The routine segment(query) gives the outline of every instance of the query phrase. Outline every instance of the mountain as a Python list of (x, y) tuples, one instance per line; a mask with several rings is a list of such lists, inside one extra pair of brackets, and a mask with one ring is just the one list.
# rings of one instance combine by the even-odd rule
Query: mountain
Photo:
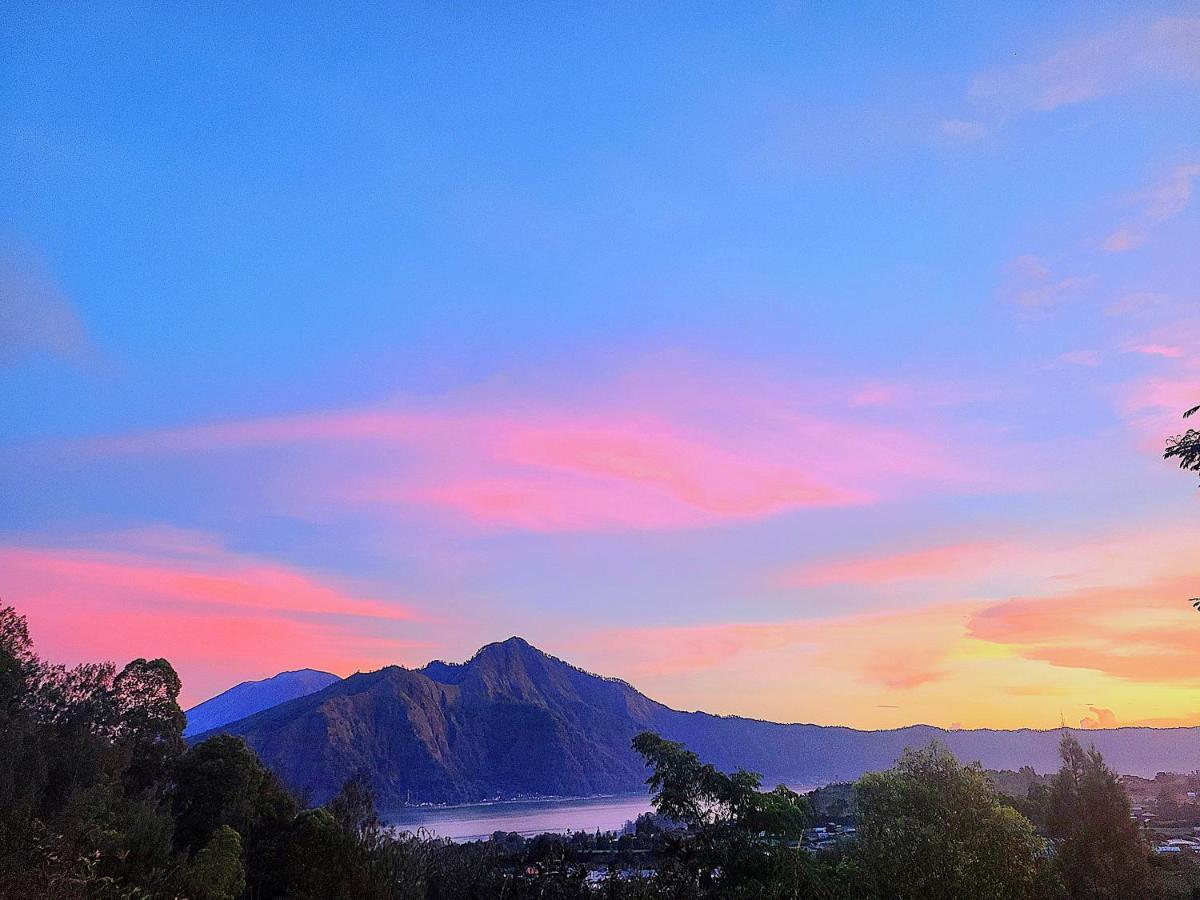
[[(797, 786), (849, 779), (890, 766), (905, 748), (939, 740), (964, 761), (979, 761), (989, 769), (1014, 769), (1027, 764), (1042, 772), (1057, 768), (1058, 731), (947, 730), (923, 725), (882, 731), (771, 722), (674, 710), (644, 696), (624, 681), (594, 675), (544, 653), (518, 637), (486, 646), (463, 665), (434, 661), (418, 671), (395, 667), (354, 675), (312, 693), (223, 726), (218, 730), (241, 735), (282, 778), (316, 803), (329, 798), (347, 778), (361, 772), (370, 776), (382, 809), (410, 802), (463, 802), (495, 797), (539, 795), (575, 796), (642, 791), (646, 771), (629, 744), (635, 733), (648, 729), (681, 742), (721, 769), (748, 768)], [(1158, 770), (1193, 771), (1200, 767), (1200, 728), (1123, 728), (1086, 732), (1084, 744), (1094, 743), (1118, 772), (1151, 776)]]
[(340, 680), (336, 675), (311, 668), (281, 673), (262, 680), (244, 682), (188, 710), (185, 737), (201, 733), (241, 719), (289, 700), (308, 695)]

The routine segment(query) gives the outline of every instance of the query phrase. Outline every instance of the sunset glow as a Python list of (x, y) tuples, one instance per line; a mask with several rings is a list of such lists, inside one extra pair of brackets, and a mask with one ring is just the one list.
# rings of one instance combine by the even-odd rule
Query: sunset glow
[[(8, 139), (0, 150), (0, 599), (26, 615), (40, 653), (55, 662), (166, 656), (181, 673), (185, 707), (243, 681), (307, 666), (339, 673), (468, 657), (481, 644), (514, 636), (682, 709), (874, 728), (920, 723), (970, 728), (1200, 724), (1200, 522), (1198, 484), (1161, 456), (1200, 393), (1200, 22), (1194, 7), (1057, 5), (1023, 17), (996, 3), (897, 31), (899, 8), (785, 4), (684, 11), (648, 6), (506, 17), (489, 7), (431, 11), (421, 30), (401, 17), (324, 30), (302, 16), (264, 37), (247, 8), (219, 23), (188, 7), (150, 11), (174, 25), (128, 33), (110, 5), (49, 29), (34, 4), (6, 15), (24, 36), (3, 65)], [(328, 79), (301, 92), (295, 74), (317, 70)]]

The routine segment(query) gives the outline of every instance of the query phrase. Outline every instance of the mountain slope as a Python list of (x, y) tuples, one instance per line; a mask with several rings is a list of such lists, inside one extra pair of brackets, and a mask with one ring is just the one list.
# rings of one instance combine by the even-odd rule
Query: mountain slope
[(246, 717), (284, 702), (313, 693), (339, 680), (338, 676), (309, 668), (277, 674), (264, 680), (243, 682), (216, 696), (186, 711), (187, 721), (186, 736), (197, 734)]
[[(648, 728), (683, 743), (722, 769), (747, 768), (793, 784), (815, 784), (850, 778), (891, 765), (904, 748), (939, 740), (962, 759), (997, 769), (1031, 765), (1040, 772), (1056, 768), (1059, 731), (950, 731), (922, 725), (875, 732), (839, 727), (775, 723), (674, 710), (647, 698), (623, 681), (593, 675), (546, 654), (518, 638), (486, 646), (465, 664), (434, 662), (417, 671), (394, 667), (356, 675), (219, 729), (243, 736), (286, 781), (317, 803), (331, 796), (346, 779), (361, 771), (372, 779), (381, 808), (412, 802), (461, 802), (501, 796), (619, 793), (642, 790), (646, 770), (629, 745), (634, 734)], [(1085, 743), (1094, 743), (1118, 772), (1150, 775), (1159, 770), (1192, 771), (1200, 767), (1200, 729), (1125, 729), (1088, 731)]]

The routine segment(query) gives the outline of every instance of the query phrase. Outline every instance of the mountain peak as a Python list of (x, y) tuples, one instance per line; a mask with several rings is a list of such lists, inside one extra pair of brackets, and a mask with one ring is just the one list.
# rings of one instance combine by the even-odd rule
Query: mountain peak
[(186, 711), (187, 723), (184, 736), (197, 734), (236, 720), (287, 701), (319, 691), (340, 680), (335, 674), (309, 668), (304, 668), (280, 673), (264, 679), (243, 682)]
[(487, 644), (480, 648), (475, 655), (476, 657), (489, 651), (496, 650), (501, 650), (523, 652), (529, 651), (542, 656), (548, 656), (544, 652), (531, 644), (523, 638), (518, 636), (513, 636), (504, 640)]

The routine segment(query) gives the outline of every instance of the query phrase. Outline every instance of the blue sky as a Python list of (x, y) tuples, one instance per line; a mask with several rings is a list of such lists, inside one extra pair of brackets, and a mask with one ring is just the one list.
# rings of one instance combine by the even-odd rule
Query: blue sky
[[(0, 538), (12, 578), (0, 594), (27, 613), (46, 654), (63, 659), (169, 653), (196, 700), (236, 681), (303, 664), (351, 669), (464, 654), (512, 632), (685, 707), (854, 724), (1055, 724), (1060, 710), (1107, 709), (1123, 721), (1188, 720), (1195, 712), (1178, 583), (1194, 577), (1195, 491), (1156, 455), (1199, 385), (1196, 242), (1200, 232), (1200, 20), (1195, 4), (1116, 4), (541, 6), (54, 7), (15, 3), (0, 13), (13, 47), (0, 65), (6, 141), (0, 149), (0, 464)], [(1103, 629), (1021, 630), (1016, 623), (1071, 621), (1069, 610), (1107, 603)], [(101, 636), (87, 622), (127, 623)], [(799, 686), (828, 677), (820, 698)]]

